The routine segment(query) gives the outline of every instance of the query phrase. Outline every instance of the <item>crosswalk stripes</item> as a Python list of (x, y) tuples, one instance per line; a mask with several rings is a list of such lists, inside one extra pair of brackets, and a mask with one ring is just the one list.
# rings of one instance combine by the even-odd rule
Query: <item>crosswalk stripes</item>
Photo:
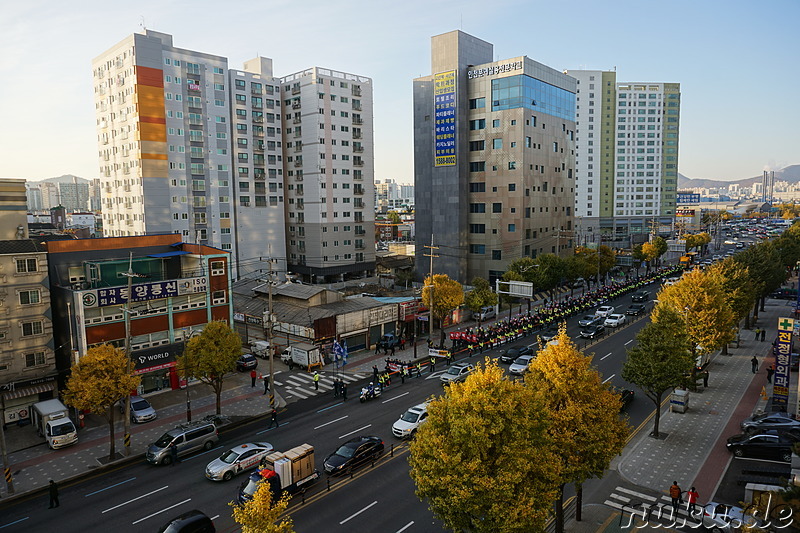
[(662, 527), (679, 525), (676, 522), (681, 522), (685, 525), (692, 520), (696, 521), (697, 517), (690, 517), (685, 501), (679, 508), (677, 513), (673, 513), (671, 497), (664, 495), (654, 496), (620, 486), (617, 486), (604, 503), (606, 505), (645, 522), (656, 521), (660, 523)]
[[(333, 389), (334, 380), (332, 376), (327, 374), (324, 375), (320, 374), (319, 389), (317, 390), (314, 384), (313, 375), (304, 373), (296, 373), (282, 376), (282, 383), (274, 382), (278, 385), (285, 386), (286, 396), (289, 397), (296, 396), (302, 399), (306, 399), (317, 394), (329, 392)], [(360, 373), (350, 374), (341, 373), (335, 377), (346, 382), (353, 382), (361, 380), (365, 378), (367, 374)]]

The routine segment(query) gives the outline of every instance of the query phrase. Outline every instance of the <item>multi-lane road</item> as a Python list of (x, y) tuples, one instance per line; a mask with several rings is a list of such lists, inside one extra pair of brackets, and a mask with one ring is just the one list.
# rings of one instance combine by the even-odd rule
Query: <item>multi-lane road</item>
[[(329, 489), (326, 475), (302, 497), (295, 497), (289, 510), (297, 531), (352, 531), (423, 532), (440, 530), (441, 526), (426, 507), (414, 494), (414, 486), (408, 474), (408, 445), (392, 437), (390, 426), (409, 407), (443, 391), (438, 378), (443, 368), (433, 374), (427, 373), (387, 389), (380, 398), (363, 404), (358, 402), (355, 386), (351, 390), (351, 399), (344, 403), (330, 396), (314, 397), (291, 404), (278, 429), (265, 430), (263, 423), (246, 425), (223, 434), (218, 448), (183, 459), (179, 465), (159, 468), (143, 462), (105, 471), (61, 489), (61, 507), (50, 511), (46, 507), (46, 499), (25, 499), (0, 507), (0, 533), (51, 531), (61, 533), (96, 531), (132, 532), (155, 531), (170, 518), (191, 509), (199, 509), (213, 517), (218, 531), (237, 531), (228, 503), (234, 499), (238, 487), (245, 479), (246, 473), (226, 483), (209, 481), (204, 476), (205, 465), (228, 448), (249, 441), (268, 441), (278, 450), (286, 450), (303, 443), (315, 446), (317, 468), (321, 470), (325, 456), (347, 440), (358, 435), (376, 435), (384, 439), (387, 452), (379, 461), (356, 470), (352, 478), (332, 478)], [(622, 381), (620, 373), (626, 350), (635, 340), (635, 335), (648, 320), (642, 317), (592, 344), (586, 351), (594, 354), (594, 363), (604, 379), (618, 386), (633, 388)], [(640, 393), (627, 410), (631, 423), (635, 428), (653, 412), (653, 404)], [(577, 316), (568, 321), (568, 335), (578, 340)], [(630, 302), (630, 294), (611, 302), (623, 312)], [(497, 355), (498, 349), (472, 358), (476, 360)], [(511, 345), (534, 342), (531, 338)], [(658, 287), (652, 284), (649, 288), (653, 293)], [(579, 339), (580, 347), (587, 341)]]

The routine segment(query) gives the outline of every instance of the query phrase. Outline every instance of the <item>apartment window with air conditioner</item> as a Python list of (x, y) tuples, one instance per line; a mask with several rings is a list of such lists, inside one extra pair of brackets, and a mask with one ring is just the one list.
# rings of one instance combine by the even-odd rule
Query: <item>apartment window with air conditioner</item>
[(224, 275), (225, 271), (225, 261), (211, 261), (211, 275), (214, 276)]
[(226, 292), (224, 291), (214, 291), (212, 294), (212, 303), (213, 305), (222, 304), (226, 303)]

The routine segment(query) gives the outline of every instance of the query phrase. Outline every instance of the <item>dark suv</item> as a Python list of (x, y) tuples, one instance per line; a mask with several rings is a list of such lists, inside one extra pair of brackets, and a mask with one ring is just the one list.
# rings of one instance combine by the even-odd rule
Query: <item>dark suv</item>
[(637, 291), (637, 292), (633, 294), (631, 298), (632, 302), (644, 302), (649, 300), (649, 293), (646, 291)]
[(211, 519), (199, 510), (192, 510), (172, 519), (166, 524), (159, 529), (159, 533), (215, 533), (216, 529)]
[(236, 362), (236, 369), (241, 372), (248, 371), (254, 369), (258, 366), (258, 362), (256, 358), (253, 354), (244, 354), (238, 358)]

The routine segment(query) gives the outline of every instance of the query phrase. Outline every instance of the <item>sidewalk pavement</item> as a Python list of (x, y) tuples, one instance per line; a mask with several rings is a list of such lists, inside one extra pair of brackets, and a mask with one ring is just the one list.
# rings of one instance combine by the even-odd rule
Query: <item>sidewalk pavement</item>
[[(689, 408), (686, 413), (670, 412), (668, 397), (661, 415), (658, 439), (651, 437), (653, 422), (650, 417), (636, 430), (621, 456), (613, 461), (611, 467), (624, 479), (608, 497), (604, 505), (584, 505), (584, 521), (579, 523), (571, 519), (566, 523), (566, 530), (572, 532), (620, 532), (619, 519), (622, 508), (636, 500), (655, 505), (669, 503), (668, 490), (674, 480), (685, 490), (695, 486), (701, 503), (712, 501), (732, 457), (726, 446), (726, 438), (739, 432), (740, 421), (756, 412), (765, 410), (767, 402), (760, 395), (763, 386), (770, 395), (771, 387), (766, 381), (766, 368), (771, 362), (771, 341), (777, 334), (777, 318), (792, 315), (791, 302), (768, 299), (755, 327), (767, 328), (766, 342), (756, 341), (754, 332), (742, 329), (738, 348), (729, 348), (730, 355), (717, 354), (709, 364), (709, 386), (689, 393)], [(758, 372), (752, 374), (750, 361), (755, 354), (760, 361)], [(794, 405), (797, 391), (792, 389), (788, 405)]]

